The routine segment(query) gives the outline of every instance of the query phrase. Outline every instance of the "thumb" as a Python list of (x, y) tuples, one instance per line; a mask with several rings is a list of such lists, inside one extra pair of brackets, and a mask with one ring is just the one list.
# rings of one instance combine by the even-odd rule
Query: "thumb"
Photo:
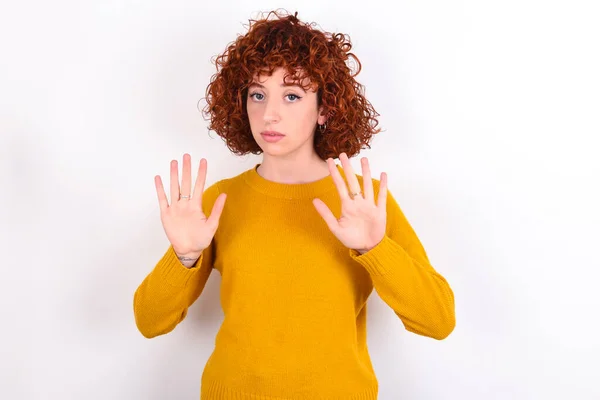
[(209, 225), (214, 227), (218, 226), (219, 221), (224, 207), (227, 195), (223, 193), (218, 196), (213, 205), (210, 216), (208, 217), (207, 222)]
[(335, 230), (338, 224), (337, 218), (333, 214), (329, 208), (322, 200), (318, 199), (314, 199), (313, 204), (318, 212), (325, 221), (331, 231)]

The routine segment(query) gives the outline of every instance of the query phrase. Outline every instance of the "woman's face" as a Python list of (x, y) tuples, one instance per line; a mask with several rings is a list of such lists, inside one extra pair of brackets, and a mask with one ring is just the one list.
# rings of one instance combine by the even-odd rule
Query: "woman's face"
[[(325, 123), (325, 117), (320, 114), (317, 99), (317, 92), (313, 89), (305, 90), (300, 86), (284, 82), (285, 69), (279, 67), (271, 76), (265, 75), (255, 76), (253, 83), (248, 89), (247, 112), (253, 137), (265, 154), (276, 156), (290, 155), (295, 153), (314, 152), (313, 140), (316, 125)], [(269, 136), (271, 132), (274, 136)]]

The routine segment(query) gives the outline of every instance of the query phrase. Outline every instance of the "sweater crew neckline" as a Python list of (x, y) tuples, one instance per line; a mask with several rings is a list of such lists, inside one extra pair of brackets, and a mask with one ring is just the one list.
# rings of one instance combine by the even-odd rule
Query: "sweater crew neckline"
[[(272, 197), (284, 199), (312, 199), (337, 188), (330, 174), (325, 177), (311, 182), (290, 184), (277, 182), (269, 180), (263, 177), (258, 173), (257, 168), (262, 164), (258, 163), (244, 174), (244, 179), (247, 184), (257, 191)], [(338, 164), (336, 166), (345, 180), (343, 170)]]

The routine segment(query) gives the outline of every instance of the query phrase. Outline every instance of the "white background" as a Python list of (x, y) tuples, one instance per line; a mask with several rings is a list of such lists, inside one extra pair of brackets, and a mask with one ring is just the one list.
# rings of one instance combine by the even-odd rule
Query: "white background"
[(600, 133), (600, 14), (595, 1), (378, 1), (190, 1), (4, 1), (0, 15), (0, 212), (1, 280), (0, 399), (198, 399), (201, 372), (212, 348), (222, 315), (218, 299), (220, 277), (215, 272), (185, 321), (169, 334), (148, 341), (135, 328), (132, 306), (133, 292), (165, 251), (168, 244), (160, 223), (153, 178), (158, 173), (167, 181), (169, 161), (191, 152), (195, 167), (201, 156), (209, 160), (208, 184), (251, 168), (261, 157), (234, 157), (215, 133), (208, 134), (199, 108), (214, 67), (210, 59), (223, 50), (258, 12), (283, 7), (327, 31), (348, 33), (364, 68), (359, 76), (385, 130), (362, 155), (370, 157), (374, 177), (387, 170), (391, 189), (424, 244), (434, 267), (447, 278), (455, 293), (457, 325), (451, 336), (442, 342), (409, 333), (376, 293), (369, 299), (368, 344), (379, 381), (381, 399), (600, 399), (598, 261), (600, 211), (598, 141)]

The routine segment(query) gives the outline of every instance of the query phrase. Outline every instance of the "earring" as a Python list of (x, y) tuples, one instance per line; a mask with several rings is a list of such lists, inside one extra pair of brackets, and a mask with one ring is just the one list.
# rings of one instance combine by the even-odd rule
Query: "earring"
[(325, 122), (323, 125), (319, 125), (319, 129), (322, 134), (326, 129), (327, 125)]

